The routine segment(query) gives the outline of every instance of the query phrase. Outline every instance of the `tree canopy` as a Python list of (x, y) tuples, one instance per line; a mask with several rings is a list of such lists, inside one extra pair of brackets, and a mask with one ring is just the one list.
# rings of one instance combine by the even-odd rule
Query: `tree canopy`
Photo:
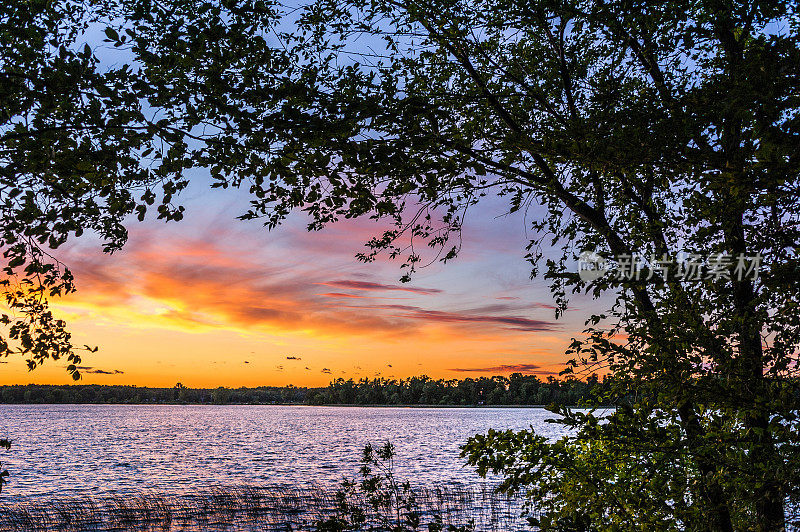
[[(448, 261), (459, 253), (458, 233), (470, 208), (490, 193), (508, 198), (510, 211), (524, 209), (536, 237), (527, 249), (534, 273), (548, 279), (561, 312), (577, 290), (615, 298), (607, 312), (591, 317), (570, 348), (575, 372), (609, 371), (615, 376), (617, 408), (607, 415), (562, 412), (576, 433), (553, 444), (529, 432), (493, 434), (471, 440), (465, 451), (473, 464), (508, 475), (507, 489), (525, 489), (551, 504), (540, 526), (550, 529), (781, 529), (799, 488), (797, 405), (795, 390), (800, 329), (797, 240), (800, 229), (800, 16), (790, 2), (578, 0), (343, 0), (317, 0), (290, 7), (264, 1), (119, 1), (86, 6), (77, 3), (13, 2), (2, 7), (3, 120), (0, 124), (2, 240), (9, 275), (17, 275), (19, 289), (6, 282), (8, 301), (21, 315), (3, 318), (12, 328), (3, 352), (20, 350), (36, 364), (47, 357), (76, 356), (63, 324), (47, 312), (45, 295), (72, 289), (72, 278), (46, 251), (88, 228), (99, 232), (110, 251), (125, 243), (124, 218), (156, 204), (160, 217), (179, 220), (183, 211), (172, 203), (189, 167), (207, 167), (217, 187), (244, 186), (252, 193), (251, 208), (241, 216), (275, 227), (294, 209), (311, 215), (310, 231), (344, 218), (371, 217), (387, 224), (358, 257), (368, 262), (382, 252), (400, 260), (407, 280), (429, 253)], [(622, 269), (626, 257), (640, 257), (641, 272), (633, 276), (606, 275), (586, 281), (570, 265), (582, 250), (595, 251)], [(92, 49), (78, 46), (99, 26), (118, 61), (101, 60)], [(733, 270), (738, 256), (760, 261), (758, 275), (736, 276)]]
[(405, 379), (363, 378), (359, 380), (336, 378), (325, 388), (309, 388), (290, 385), (282, 387), (266, 386), (251, 388), (188, 388), (182, 385), (171, 388), (161, 388), (115, 385), (12, 385), (0, 386), (0, 403), (9, 404), (146, 404), (150, 403), (233, 404), (388, 405), (469, 406), (578, 405), (593, 396), (602, 394), (603, 387), (611, 387), (607, 382), (600, 383), (591, 379), (587, 382), (574, 379), (557, 380), (552, 376), (543, 382), (537, 376), (514, 373), (507, 377), (501, 376), (458, 379), (433, 379), (427, 376), (411, 377)]

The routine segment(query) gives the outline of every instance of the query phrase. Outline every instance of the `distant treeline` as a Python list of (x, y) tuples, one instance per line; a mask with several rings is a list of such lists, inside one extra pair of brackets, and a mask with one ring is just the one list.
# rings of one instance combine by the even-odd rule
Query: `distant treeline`
[(435, 380), (426, 376), (403, 379), (336, 379), (324, 388), (310, 388), (293, 386), (244, 388), (188, 388), (179, 383), (171, 388), (158, 388), (116, 385), (12, 385), (0, 386), (0, 403), (13, 404), (274, 404), (289, 404), (412, 405), (470, 406), (475, 405), (544, 405), (548, 404), (577, 405), (589, 398), (593, 392), (602, 392), (605, 385), (592, 376), (587, 382), (576, 380), (558, 380), (551, 377), (544, 381), (535, 376), (518, 374), (507, 377), (502, 376), (444, 380)]
[(425, 376), (398, 380), (376, 379), (347, 380), (340, 378), (333, 381), (327, 388), (311, 390), (306, 402), (310, 404), (347, 404), (458, 405), (464, 406), (477, 405), (577, 405), (591, 398), (593, 392), (602, 393), (605, 386), (595, 375), (584, 381), (574, 379), (560, 380), (550, 377), (544, 381), (537, 376), (514, 373), (508, 377), (500, 376), (445, 380), (441, 379), (435, 380)]
[(0, 386), (0, 403), (25, 404), (169, 404), (179, 403), (184, 404), (303, 404), (308, 395), (309, 389), (291, 386), (281, 387), (227, 388), (222, 387), (213, 389), (187, 388), (180, 384), (170, 388), (161, 388), (115, 385), (14, 385)]

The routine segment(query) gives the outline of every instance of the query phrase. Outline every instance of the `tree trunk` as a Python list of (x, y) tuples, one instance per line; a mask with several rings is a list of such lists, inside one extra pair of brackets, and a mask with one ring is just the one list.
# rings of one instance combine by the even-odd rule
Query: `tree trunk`
[(768, 429), (770, 413), (759, 406), (759, 400), (763, 400), (769, 392), (768, 385), (763, 373), (763, 351), (760, 334), (752, 330), (751, 324), (744, 317), (739, 352), (744, 371), (746, 386), (741, 386), (742, 390), (750, 390), (744, 399), (746, 407), (751, 409), (745, 416), (745, 426), (755, 439), (750, 452), (753, 470), (760, 474), (758, 480), (764, 482), (755, 502), (756, 530), (768, 532), (785, 530), (785, 520), (784, 497), (779, 478), (775, 478), (783, 468), (779, 467), (781, 459)]
[[(734, 361), (730, 377), (737, 386), (743, 407), (745, 427), (754, 439), (750, 452), (751, 468), (763, 487), (755, 493), (755, 529), (765, 532), (785, 531), (784, 494), (780, 483), (781, 459), (772, 436), (768, 429), (772, 412), (762, 405), (769, 405), (769, 384), (764, 376), (764, 364), (761, 334), (763, 326), (754, 307), (756, 294), (753, 281), (746, 279), (733, 279), (734, 312), (739, 322), (738, 360)], [(733, 217), (734, 223), (728, 228), (726, 239), (735, 255), (745, 255), (747, 251), (743, 222), (743, 208)]]
[[(696, 494), (699, 499), (700, 505), (708, 509), (703, 512), (703, 517), (708, 519), (707, 524), (709, 530), (713, 532), (734, 532), (730, 511), (724, 492), (719, 483), (713, 479), (715, 469), (714, 465), (716, 461), (710, 456), (700, 441), (704, 430), (700, 423), (692, 406), (688, 402), (678, 407), (680, 417), (686, 431), (688, 441), (691, 449), (696, 449), (695, 459), (700, 475), (698, 482), (699, 487)], [(701, 529), (705, 527), (705, 523), (700, 523)]]

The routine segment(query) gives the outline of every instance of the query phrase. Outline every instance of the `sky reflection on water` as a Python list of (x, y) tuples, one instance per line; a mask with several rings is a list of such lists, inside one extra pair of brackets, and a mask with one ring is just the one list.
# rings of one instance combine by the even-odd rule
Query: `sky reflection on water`
[(544, 421), (554, 415), (540, 408), (390, 408), (275, 406), (119, 405), (0, 405), (0, 435), (13, 439), (13, 448), (1, 458), (12, 477), (1, 495), (6, 500), (31, 497), (97, 495), (138, 492), (148, 490), (177, 494), (215, 486), (232, 486), (244, 484), (334, 487), (345, 477), (352, 478), (358, 475), (360, 451), (367, 442), (393, 441), (397, 449), (397, 474), (417, 485), (474, 483), (481, 481), (459, 456), (459, 447), (470, 435), (490, 429), (521, 429), (532, 426), (543, 435), (556, 436), (560, 427)]

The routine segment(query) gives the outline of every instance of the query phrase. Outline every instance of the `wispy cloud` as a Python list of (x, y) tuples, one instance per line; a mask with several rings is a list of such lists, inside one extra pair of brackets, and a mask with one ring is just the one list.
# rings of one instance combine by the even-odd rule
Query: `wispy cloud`
[(125, 372), (117, 369), (113, 370), (105, 370), (89, 366), (77, 366), (78, 369), (83, 372), (89, 374), (115, 375), (116, 374), (124, 374)]
[(395, 311), (392, 317), (414, 320), (429, 323), (474, 324), (492, 325), (514, 330), (531, 332), (540, 331), (553, 331), (559, 328), (554, 321), (517, 316), (482, 314), (477, 313), (473, 310), (458, 312), (452, 312), (426, 309), (416, 306), (389, 304), (385, 305), (358, 306), (354, 308), (369, 308)]
[(372, 296), (357, 295), (353, 294), (339, 293), (321, 293), (320, 296), (334, 298), (345, 298), (366, 299), (370, 299)]
[(493, 366), (468, 368), (450, 368), (449, 371), (462, 372), (487, 373), (529, 373), (554, 375), (559, 373), (556, 371), (544, 370), (540, 365), (528, 363), (518, 363), (516, 364), (505, 364)]
[[(294, 234), (287, 238), (285, 233), (251, 234), (217, 224), (190, 224), (188, 232), (183, 226), (133, 226), (128, 247), (110, 257), (82, 242), (57, 250), (76, 275), (78, 292), (52, 302), (79, 332), (105, 337), (97, 342), (110, 358), (83, 361), (88, 364), (100, 364), (101, 372), (126, 369), (125, 378), (139, 383), (155, 378), (129, 363), (135, 346), (118, 338), (136, 338), (150, 357), (160, 357), (174, 350), (173, 343), (194, 356), (176, 361), (175, 377), (187, 383), (192, 375), (201, 375), (212, 384), (224, 378), (226, 384), (263, 379), (291, 379), (316, 385), (359, 362), (363, 376), (384, 368), (404, 377), (418, 372), (442, 377), (452, 365), (472, 374), (523, 371), (545, 372), (563, 352), (562, 339), (575, 328), (556, 322), (538, 291), (524, 284), (485, 276), (477, 279), (471, 270), (459, 270), (451, 277), (431, 267), (409, 284), (397, 282), (398, 268), (381, 263), (365, 266), (352, 261), (353, 242), (344, 240), (322, 242), (331, 250), (317, 248), (318, 238), (305, 240), (298, 248)], [(499, 362), (526, 360), (546, 365), (538, 369), (509, 366), (489, 368)], [(218, 358), (219, 345), (226, 345), (227, 363), (206, 367), (195, 361)], [(533, 337), (542, 353), (525, 348)], [(284, 364), (284, 374), (270, 377), (278, 364)], [(306, 239), (304, 231), (295, 236)]]
[[(230, 260), (237, 250), (224, 248), (225, 240), (215, 245), (194, 240), (161, 242), (160, 247), (169, 249), (169, 254), (142, 243), (129, 249), (116, 261), (94, 255), (79, 255), (68, 260), (81, 283), (77, 297), (65, 299), (91, 307), (104, 317), (118, 309), (129, 323), (146, 322), (150, 325), (176, 327), (185, 330), (201, 330), (236, 328), (250, 332), (261, 329), (271, 332), (304, 332), (329, 336), (398, 335), (432, 326), (480, 328), (483, 335), (503, 330), (530, 332), (556, 330), (555, 322), (524, 315), (527, 310), (551, 308), (540, 303), (502, 302), (471, 309), (444, 311), (417, 306), (383, 303), (369, 304), (369, 300), (396, 299), (383, 296), (382, 292), (428, 295), (441, 294), (441, 289), (407, 286), (352, 279), (324, 280), (326, 269), (315, 270), (314, 266), (284, 267), (272, 263), (265, 265), (256, 260)], [(358, 291), (362, 294), (335, 292), (319, 294), (314, 287), (320, 285)], [(352, 301), (351, 306), (333, 302), (334, 298)]]
[(372, 291), (402, 291), (425, 295), (438, 294), (443, 292), (443, 290), (432, 288), (424, 288), (391, 284), (385, 284), (373, 282), (350, 280), (337, 280), (317, 283), (321, 285), (348, 289)]

